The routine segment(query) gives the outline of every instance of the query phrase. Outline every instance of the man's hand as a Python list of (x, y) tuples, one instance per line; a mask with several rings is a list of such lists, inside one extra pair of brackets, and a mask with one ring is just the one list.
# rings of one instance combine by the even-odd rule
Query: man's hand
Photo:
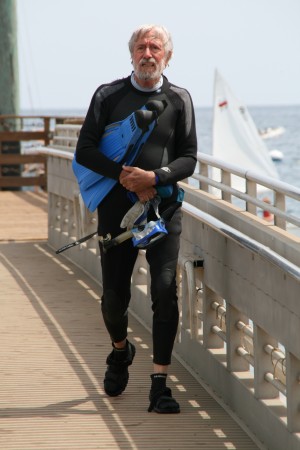
[(140, 202), (144, 203), (150, 200), (156, 196), (157, 192), (155, 188), (151, 187), (152, 188), (148, 188), (142, 191), (136, 192), (136, 196), (137, 195)]
[(149, 189), (150, 188), (149, 194), (151, 195), (151, 192), (156, 191), (154, 187), (155, 185), (155, 173), (152, 171), (146, 171), (136, 167), (127, 166), (123, 166), (123, 169), (120, 175), (119, 180), (122, 185), (128, 190), (132, 192), (138, 193)]

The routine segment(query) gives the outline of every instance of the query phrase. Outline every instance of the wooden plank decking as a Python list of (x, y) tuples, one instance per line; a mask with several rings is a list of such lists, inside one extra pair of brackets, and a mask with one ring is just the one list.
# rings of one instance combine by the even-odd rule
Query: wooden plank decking
[(216, 402), (195, 378), (174, 357), (168, 382), (182, 409), (181, 414), (173, 416), (147, 413), (151, 369), (151, 334), (130, 315), (129, 339), (137, 346), (137, 353), (134, 363), (130, 368), (129, 384), (124, 394), (115, 398), (106, 397), (102, 387), (106, 357), (111, 348), (101, 317), (99, 304), (100, 294), (98, 284), (47, 246), (47, 208), (45, 195), (32, 193), (0, 192), (0, 278), (1, 282), (0, 299), (1, 310), (0, 319), (0, 448), (4, 450), (37, 450), (141, 449), (145, 450), (228, 449), (253, 450), (259, 448), (224, 409)]
[(48, 220), (47, 211), (48, 207), (47, 200), (48, 197), (46, 192), (22, 191), (0, 191), (0, 241), (43, 240), (47, 240), (47, 228)]

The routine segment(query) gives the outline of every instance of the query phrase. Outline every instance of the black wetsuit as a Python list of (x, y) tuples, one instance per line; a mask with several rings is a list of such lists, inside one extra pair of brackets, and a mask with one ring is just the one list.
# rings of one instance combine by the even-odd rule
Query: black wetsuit
[[(118, 180), (122, 169), (121, 164), (114, 162), (99, 152), (98, 145), (105, 126), (111, 123), (123, 120), (150, 100), (165, 100), (168, 106), (159, 118), (158, 124), (143, 147), (142, 151), (133, 165), (142, 169), (155, 171), (158, 186), (172, 184), (174, 188), (174, 195), (161, 201), (160, 212), (166, 211), (176, 200), (177, 192), (176, 183), (191, 175), (195, 169), (197, 146), (194, 111), (189, 93), (185, 90), (173, 85), (163, 76), (163, 86), (156, 92), (143, 92), (133, 87), (129, 77), (99, 87), (93, 97), (79, 137), (76, 152), (77, 162), (105, 176)], [(153, 314), (153, 363), (167, 365), (171, 363), (171, 355), (178, 324), (178, 315), (176, 273), (181, 227), (181, 210), (178, 209), (166, 226), (168, 233), (167, 237), (156, 245), (146, 251), (146, 257), (149, 264), (151, 277), (151, 294)], [(131, 294), (131, 276), (138, 253), (130, 239), (104, 253), (100, 244), (103, 286), (102, 307), (103, 317), (108, 331), (113, 342), (119, 342), (126, 338), (128, 321), (127, 311)], [(119, 182), (98, 206), (98, 233), (103, 236), (109, 233), (114, 237), (124, 231), (120, 226), (122, 218), (132, 206), (125, 189)]]

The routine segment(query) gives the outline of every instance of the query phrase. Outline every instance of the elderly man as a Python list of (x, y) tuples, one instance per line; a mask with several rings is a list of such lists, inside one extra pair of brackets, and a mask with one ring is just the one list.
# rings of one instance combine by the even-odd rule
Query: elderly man
[[(181, 226), (181, 208), (171, 208), (177, 203), (178, 191), (177, 182), (193, 174), (196, 162), (197, 144), (193, 104), (188, 91), (170, 83), (163, 73), (172, 58), (173, 46), (171, 35), (164, 27), (155, 25), (143, 25), (133, 32), (129, 42), (129, 48), (134, 71), (126, 78), (101, 85), (94, 94), (79, 136), (76, 152), (76, 159), (78, 163), (104, 176), (117, 180), (116, 185), (105, 197), (98, 206), (98, 235), (103, 236), (109, 232), (113, 238), (124, 231), (120, 227), (123, 218), (132, 207), (132, 194), (143, 204), (157, 197), (159, 187), (170, 185), (173, 193), (165, 198), (159, 198), (159, 215), (164, 217), (167, 234), (153, 246), (146, 247), (146, 258), (149, 265), (151, 280), (151, 298), (153, 314), (153, 370), (149, 395), (150, 403), (148, 410), (160, 413), (180, 413), (180, 407), (166, 384), (167, 375), (178, 325), (178, 304), (176, 280), (176, 271), (179, 249)], [(131, 293), (131, 277), (139, 250), (130, 240), (112, 248), (105, 252), (100, 241), (103, 292), (101, 308), (105, 324), (111, 340), (113, 348), (106, 361), (107, 365), (104, 381), (104, 390), (108, 396), (119, 396), (126, 388), (129, 377), (128, 366), (132, 364), (135, 354), (135, 346), (127, 340), (128, 310)], [(109, 124), (120, 121), (152, 100), (163, 101), (166, 106), (156, 126), (132, 166), (125, 166), (109, 158), (99, 151), (98, 145), (105, 127)], [(147, 220), (156, 219), (153, 210), (149, 209)]]

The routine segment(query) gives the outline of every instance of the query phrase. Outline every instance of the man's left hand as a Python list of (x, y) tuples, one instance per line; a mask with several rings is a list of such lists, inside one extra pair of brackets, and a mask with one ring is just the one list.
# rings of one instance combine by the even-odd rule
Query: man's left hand
[(122, 185), (128, 190), (132, 192), (140, 192), (150, 187), (155, 186), (155, 173), (152, 171), (146, 171), (137, 167), (123, 166), (123, 169), (120, 175), (119, 180)]

